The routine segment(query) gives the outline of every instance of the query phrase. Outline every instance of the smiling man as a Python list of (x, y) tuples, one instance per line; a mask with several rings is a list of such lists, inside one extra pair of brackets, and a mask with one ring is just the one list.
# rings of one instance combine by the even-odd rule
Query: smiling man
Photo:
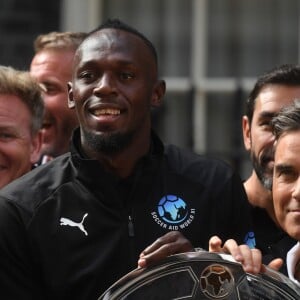
[(76, 113), (68, 108), (68, 98), (67, 83), (71, 80), (72, 74), (72, 64), (76, 49), (87, 34), (80, 32), (50, 32), (50, 33), (39, 35), (34, 42), (34, 46), (35, 54), (31, 62), (30, 69), (31, 74), (43, 88), (43, 98), (45, 107), (45, 111), (42, 128), (43, 138), (41, 153), (41, 163), (47, 162), (53, 158), (65, 153), (69, 151), (70, 139), (73, 131), (78, 125), (78, 121), (76, 117)]
[(292, 105), (285, 108), (279, 113), (277, 117), (272, 120), (273, 131), (276, 138), (275, 151), (275, 161), (273, 181), (273, 188), (272, 192), (273, 196), (275, 214), (279, 224), (286, 233), (298, 242), (287, 254), (287, 267), (289, 277), (300, 286), (300, 155), (300, 100), (295, 100)]
[(29, 73), (16, 70), (10, 67), (0, 66), (0, 189), (15, 179), (23, 175), (32, 169), (34, 165), (39, 159), (42, 140), (42, 136), (40, 130), (42, 122), (43, 111), (44, 107), (40, 88), (36, 82), (31, 78)]
[(280, 227), (275, 216), (271, 192), (273, 177), (274, 155), (274, 136), (272, 132), (271, 121), (273, 117), (277, 115), (282, 108), (291, 104), (295, 98), (300, 98), (300, 65), (287, 64), (278, 66), (260, 76), (257, 80), (247, 100), (246, 107), (246, 114), (243, 118), (243, 133), (245, 148), (249, 151), (253, 168), (251, 175), (244, 183), (249, 202), (252, 207), (252, 213), (256, 238), (256, 247), (262, 251), (264, 258), (264, 262), (267, 264), (272, 260), (279, 257), (283, 259), (284, 263), (281, 269), (283, 273), (287, 272), (285, 263), (286, 253), (295, 242)]
[[(300, 99), (294, 99), (290, 104), (282, 108), (272, 119), (269, 123), (275, 141), (272, 196), (276, 221), (284, 232), (294, 241), (294, 245), (285, 252), (287, 268), (287, 274), (296, 284), (300, 286), (300, 154)], [(248, 267), (251, 271), (256, 270), (254, 273), (258, 273), (262, 265), (262, 256), (258, 249), (253, 250), (244, 245), (238, 246), (236, 242), (231, 240), (225, 242), (226, 247), (223, 249), (220, 246), (222, 241), (215, 236), (211, 241), (211, 250), (218, 251), (223, 250), (232, 254), (239, 257), (239, 261), (247, 260)], [(273, 260), (271, 267), (278, 271), (279, 264)]]
[(225, 239), (232, 237), (242, 243), (252, 228), (248, 204), (241, 180), (228, 165), (218, 160), (211, 160), (173, 146), (165, 146), (151, 127), (151, 107), (160, 106), (165, 92), (165, 82), (158, 78), (157, 56), (154, 46), (145, 36), (118, 20), (110, 20), (88, 35), (79, 47), (75, 55), (72, 80), (69, 84), (69, 107), (76, 111), (80, 127), (74, 131), (70, 153), (63, 155), (33, 171), (0, 194), (0, 240), (5, 242), (0, 243), (0, 290), (11, 299), (96, 299), (114, 282), (137, 266), (145, 267), (169, 255), (191, 250), (195, 247), (207, 248), (209, 239), (214, 233)]
[(77, 114), (81, 127), (82, 146), (85, 153), (90, 157), (94, 157), (102, 161), (107, 168), (112, 170), (122, 177), (126, 177), (130, 174), (137, 161), (148, 152), (150, 144), (151, 121), (150, 108), (154, 106), (159, 106), (165, 91), (165, 82), (157, 79), (157, 73), (156, 54), (152, 48), (146, 47), (141, 42), (141, 38), (132, 34), (126, 34), (122, 31), (107, 29), (93, 33), (85, 42), (86, 48), (80, 48), (75, 58), (75, 67), (72, 86), (70, 92), (69, 107), (76, 107)]

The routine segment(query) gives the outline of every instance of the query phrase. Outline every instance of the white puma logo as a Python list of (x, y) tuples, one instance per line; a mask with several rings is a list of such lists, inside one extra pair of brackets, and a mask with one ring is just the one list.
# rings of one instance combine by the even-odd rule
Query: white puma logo
[(62, 226), (67, 225), (73, 227), (77, 227), (87, 236), (88, 234), (83, 225), (83, 223), (85, 219), (88, 215), (88, 213), (85, 213), (80, 223), (76, 222), (73, 221), (67, 218), (60, 218), (60, 225)]

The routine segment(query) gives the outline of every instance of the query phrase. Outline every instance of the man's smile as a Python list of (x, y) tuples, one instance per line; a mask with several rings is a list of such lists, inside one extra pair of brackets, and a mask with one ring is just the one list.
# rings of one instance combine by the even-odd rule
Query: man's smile
[(117, 116), (115, 115), (120, 115), (121, 112), (120, 109), (108, 108), (103, 108), (101, 109), (96, 109), (91, 111), (93, 115), (97, 116), (108, 115), (112, 115)]

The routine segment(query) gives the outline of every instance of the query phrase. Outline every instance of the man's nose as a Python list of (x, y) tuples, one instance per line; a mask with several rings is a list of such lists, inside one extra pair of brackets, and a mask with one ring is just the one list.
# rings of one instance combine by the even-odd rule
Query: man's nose
[(293, 198), (298, 199), (296, 200), (300, 201), (300, 175), (299, 173), (297, 180), (295, 182), (294, 188), (292, 194)]
[(268, 140), (270, 144), (274, 144), (275, 140), (275, 136), (274, 135), (270, 130)]
[(115, 81), (112, 75), (110, 74), (104, 73), (99, 80), (96, 87), (94, 89), (94, 93), (98, 95), (102, 95), (107, 94), (114, 93), (116, 92), (116, 88)]

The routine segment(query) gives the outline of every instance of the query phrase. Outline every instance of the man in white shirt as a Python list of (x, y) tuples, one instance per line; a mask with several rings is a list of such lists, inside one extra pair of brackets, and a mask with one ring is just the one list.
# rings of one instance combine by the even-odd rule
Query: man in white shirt
[[(273, 182), (272, 193), (275, 215), (279, 225), (291, 237), (298, 241), (288, 252), (286, 258), (288, 275), (290, 279), (300, 286), (300, 99), (293, 101), (291, 105), (286, 106), (272, 119), (271, 124), (272, 130), (275, 137)], [(223, 251), (229, 253), (238, 261), (242, 263), (245, 271), (253, 273), (257, 273), (263, 270), (262, 259), (262, 255), (258, 249), (251, 249), (246, 245), (242, 245), (238, 246), (234, 240), (227, 240), (222, 247), (222, 241), (217, 237), (213, 237), (210, 241), (210, 251), (217, 252)], [(280, 258), (271, 262), (268, 266), (276, 270), (280, 268)]]
[(300, 285), (299, 281), (300, 277), (300, 244), (299, 242), (288, 252), (287, 257), (287, 269), (289, 278), (295, 282), (299, 285)]
[[(273, 181), (273, 196), (275, 215), (281, 227), (293, 238), (300, 241), (300, 155), (300, 100), (295, 100), (292, 105), (285, 108), (272, 120), (272, 126), (276, 141), (275, 144), (275, 155)], [(300, 284), (300, 270), (295, 267), (299, 264), (300, 254), (300, 245), (299, 242), (287, 253), (287, 264), (288, 274), (290, 278)]]

